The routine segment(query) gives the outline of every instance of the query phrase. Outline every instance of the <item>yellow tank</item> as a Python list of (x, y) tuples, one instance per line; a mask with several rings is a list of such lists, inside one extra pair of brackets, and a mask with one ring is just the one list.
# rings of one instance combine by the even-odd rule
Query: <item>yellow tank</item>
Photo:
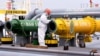
[(100, 32), (100, 25), (99, 27), (100, 23), (100, 20), (94, 20), (96, 19), (89, 16), (86, 17), (82, 19), (76, 20), (72, 20), (74, 25), (73, 28), (74, 26), (74, 31), (72, 32), (77, 32), (80, 33), (78, 32), (88, 34), (93, 34), (95, 32)]
[(93, 18), (88, 16), (82, 19), (74, 20), (72, 20), (72, 21), (74, 25), (73, 26), (74, 29), (73, 32), (83, 33), (87, 34), (91, 34), (95, 32), (96, 28), (96, 20)]
[(59, 18), (55, 19), (55, 20), (57, 28), (56, 31), (57, 34), (60, 35), (61, 38), (64, 38), (71, 39), (75, 37), (75, 33), (70, 34), (70, 30), (69, 32), (70, 28), (70, 24), (71, 20), (67, 20), (62, 18)]
[[(56, 32), (54, 33), (61, 35), (59, 36), (64, 36), (64, 38), (66, 38), (70, 39), (74, 37), (75, 37), (75, 33), (81, 33), (88, 34), (89, 35), (94, 33), (95, 32), (100, 32), (100, 25), (99, 27), (100, 23), (100, 20), (96, 20), (93, 18), (89, 16), (88, 16), (86, 17), (85, 17), (81, 19), (75, 19), (69, 20), (61, 18), (56, 18), (55, 20), (57, 27)], [(71, 37), (68, 37), (69, 36)]]

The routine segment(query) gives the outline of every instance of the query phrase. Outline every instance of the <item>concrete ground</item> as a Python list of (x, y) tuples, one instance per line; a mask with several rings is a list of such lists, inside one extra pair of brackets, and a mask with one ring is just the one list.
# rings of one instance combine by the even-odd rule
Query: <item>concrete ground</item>
[[(79, 48), (79, 47), (69, 47), (69, 50), (63, 50), (63, 46), (60, 46), (60, 47), (50, 47), (48, 49), (40, 49), (40, 48), (26, 48), (26, 47), (19, 47), (19, 46), (12, 47), (11, 45), (2, 45), (0, 46), (0, 56), (32, 56), (35, 55), (35, 56), (66, 56), (67, 53), (67, 56), (73, 56), (74, 55), (75, 56), (75, 54), (81, 54), (84, 55), (87, 54), (88, 55), (90, 54), (90, 52), (92, 49), (97, 49), (97, 50), (99, 52), (98, 54), (100, 54), (100, 40), (94, 39), (91, 43), (88, 43), (86, 44), (86, 48)], [(33, 51), (28, 53), (29, 52), (17, 51), (17, 50), (24, 50), (24, 51), (27, 50), (27, 51)], [(11, 48), (13, 51), (10, 51)], [(5, 49), (4, 51), (3, 49)], [(14, 51), (15, 49), (16, 51)], [(78, 56), (78, 55), (76, 55), (76, 56)], [(70, 54), (72, 54), (70, 55)], [(16, 51), (17, 51), (17, 52)], [(6, 54), (5, 53), (6, 53)], [(80, 56), (80, 55), (79, 55)]]
[(89, 43), (86, 43), (86, 47), (89, 48), (100, 48), (100, 38), (98, 41), (95, 37), (95, 39), (93, 39), (93, 41)]

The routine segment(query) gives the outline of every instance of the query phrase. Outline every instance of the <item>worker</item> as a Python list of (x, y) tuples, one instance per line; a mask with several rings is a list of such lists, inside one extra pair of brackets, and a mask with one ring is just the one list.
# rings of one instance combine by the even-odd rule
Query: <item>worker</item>
[(40, 17), (38, 25), (38, 41), (40, 46), (48, 47), (45, 45), (45, 35), (47, 28), (47, 24), (51, 21), (47, 19), (51, 12), (50, 9), (45, 9), (43, 13)]

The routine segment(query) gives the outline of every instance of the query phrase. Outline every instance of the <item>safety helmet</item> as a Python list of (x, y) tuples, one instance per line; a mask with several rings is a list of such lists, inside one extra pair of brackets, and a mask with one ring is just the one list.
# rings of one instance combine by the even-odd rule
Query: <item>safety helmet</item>
[(51, 12), (51, 10), (47, 8), (47, 10), (46, 8), (44, 12), (48, 14), (49, 16)]

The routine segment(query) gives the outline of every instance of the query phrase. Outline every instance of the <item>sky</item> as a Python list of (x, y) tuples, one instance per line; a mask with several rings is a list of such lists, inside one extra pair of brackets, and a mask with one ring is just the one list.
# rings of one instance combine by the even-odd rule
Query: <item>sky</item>
[[(89, 0), (41, 0), (39, 1), (41, 1), (42, 5), (41, 4), (42, 9), (48, 8), (53, 9), (68, 9), (69, 10), (74, 9), (85, 8), (89, 8)], [(24, 5), (23, 1), (26, 1), (24, 0), (14, 0), (15, 2), (14, 6), (15, 6), (16, 9), (21, 9), (25, 6)], [(30, 11), (35, 9), (33, 8), (37, 8), (36, 7), (35, 3), (40, 0), (32, 0), (30, 0), (30, 5), (31, 3), (30, 7), (32, 8), (29, 9)], [(0, 11), (2, 9), (6, 9), (6, 4), (7, 0), (0, 0)], [(95, 4), (99, 3), (97, 4), (100, 4), (100, 0), (93, 0), (93, 3)], [(4, 19), (4, 15), (2, 16), (1, 14), (0, 19), (1, 21), (2, 19), (3, 17)], [(3, 19), (3, 21), (4, 21), (4, 20)]]
[[(48, 8), (53, 9), (71, 9), (84, 8), (89, 8), (89, 0), (41, 0), (42, 4), (42, 6), (41, 4), (42, 9)], [(14, 0), (15, 2), (15, 6), (18, 10), (18, 8), (22, 8), (23, 6), (23, 1), (25, 0)], [(6, 1), (8, 0), (0, 0), (1, 3), (0, 4), (1, 5), (0, 8), (1, 9), (5, 9), (6, 7)], [(33, 4), (36, 3), (37, 0), (29, 0), (31, 1), (30, 5), (31, 3), (31, 9), (33, 9), (37, 6)], [(95, 4), (99, 3), (97, 4), (100, 4), (100, 0), (93, 0), (93, 3)]]

